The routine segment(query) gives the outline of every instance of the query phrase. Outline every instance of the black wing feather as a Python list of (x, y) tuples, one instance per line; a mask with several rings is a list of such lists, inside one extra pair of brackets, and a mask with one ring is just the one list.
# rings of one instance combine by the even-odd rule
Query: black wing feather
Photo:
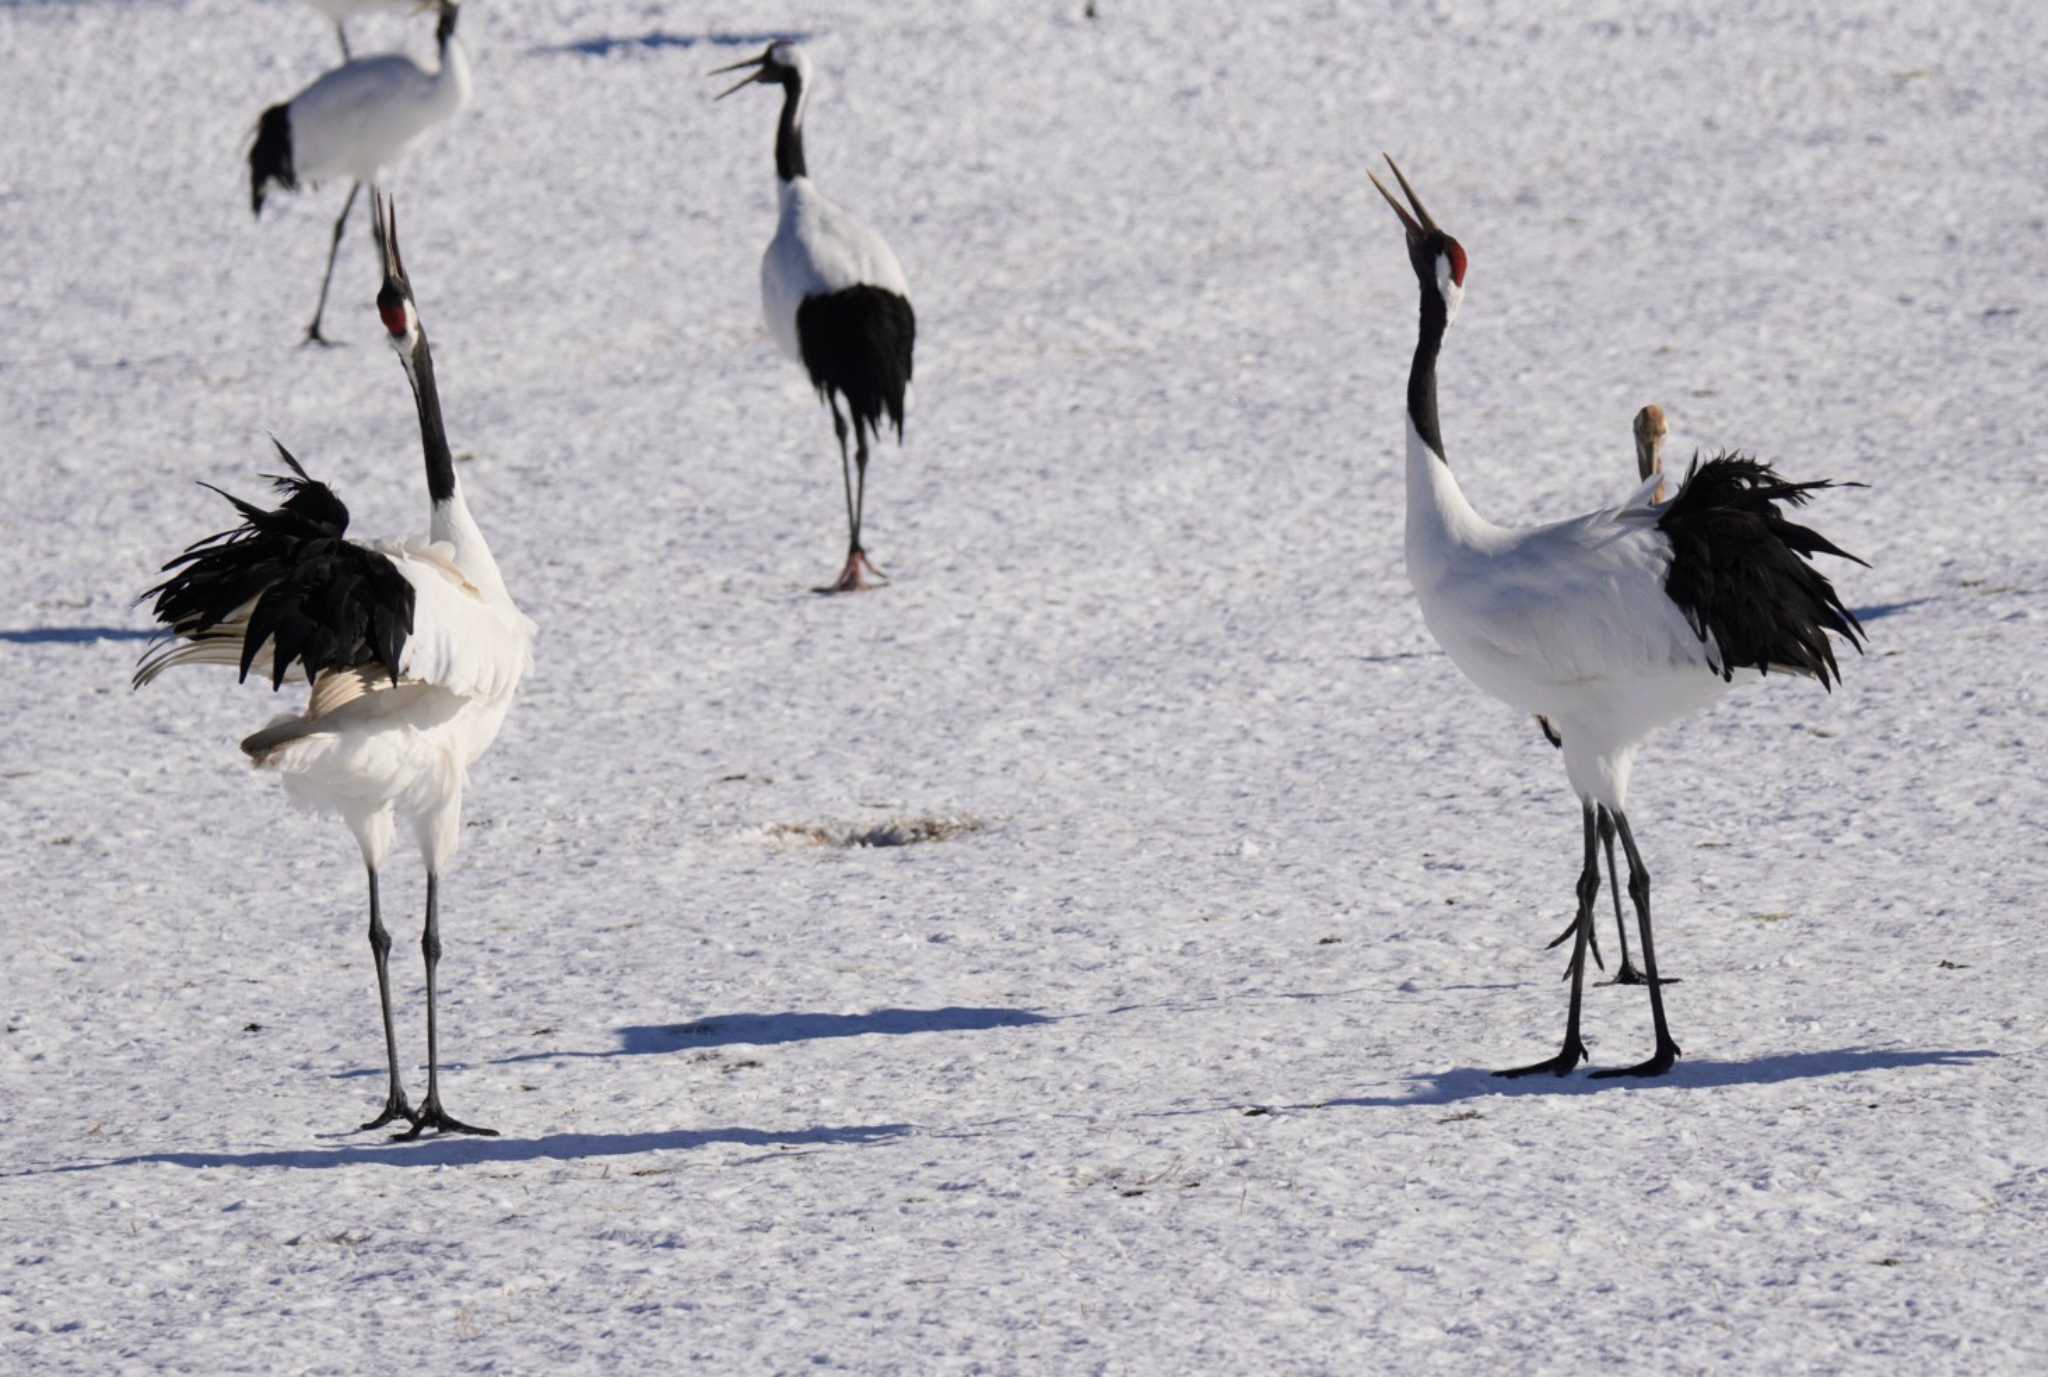
[(350, 514), (329, 487), (311, 478), (280, 442), (276, 447), (291, 472), (271, 478), (284, 497), (276, 509), (265, 509), (208, 485), (233, 505), (243, 524), (199, 540), (163, 567), (173, 575), (142, 594), (155, 597), (154, 618), (172, 634), (189, 637), (208, 631), (254, 600), (243, 642), (239, 675), (245, 680), (266, 642), (272, 646), (269, 674), (276, 689), (296, 661), (311, 679), (329, 671), (378, 664), (396, 683), (403, 649), (412, 629), (416, 591), (387, 556), (344, 539)]
[(1745, 455), (1723, 453), (1702, 464), (1696, 456), (1682, 489), (1664, 509), (1657, 526), (1673, 543), (1673, 562), (1664, 587), (1703, 643), (1711, 636), (1720, 653), (1719, 673), (1729, 680), (1737, 668), (1786, 668), (1813, 675), (1827, 688), (1841, 677), (1829, 635), (1840, 636), (1861, 652), (1864, 638), (1859, 624), (1828, 579), (1810, 564), (1819, 553), (1864, 563), (1809, 528), (1787, 519), (1780, 506), (1801, 507), (1818, 491), (1847, 485), (1827, 480), (1799, 483), (1783, 480), (1770, 465)]
[(797, 326), (803, 361), (809, 376), (821, 394), (837, 393), (845, 397), (856, 425), (876, 437), (885, 414), (901, 440), (906, 392), (912, 379), (916, 323), (911, 303), (898, 293), (867, 283), (807, 298), (798, 306)]

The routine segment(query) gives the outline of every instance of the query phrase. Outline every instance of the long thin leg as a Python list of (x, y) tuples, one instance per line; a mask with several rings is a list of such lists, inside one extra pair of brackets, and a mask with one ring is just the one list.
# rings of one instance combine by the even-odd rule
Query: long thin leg
[(361, 1130), (373, 1130), (403, 1117), (409, 1124), (415, 1122), (416, 1117), (403, 1091), (396, 1044), (388, 972), (388, 957), (391, 946), (391, 937), (381, 921), (378, 874), (373, 867), (366, 866), (370, 901), (369, 940), (373, 955), (387, 1049), (388, 1077), (387, 1099), (381, 1113), (374, 1119), (361, 1125)]
[(851, 462), (847, 445), (847, 425), (835, 394), (830, 399), (835, 435), (841, 452), (842, 462), (842, 473), (845, 507), (849, 530), (849, 549), (858, 548), (858, 524), (851, 472)]
[(427, 906), (422, 948), (425, 960), (428, 1011), (429, 1083), (425, 1099), (411, 1128), (397, 1137), (401, 1141), (415, 1139), (428, 1127), (444, 1132), (497, 1136), (496, 1130), (466, 1124), (447, 1114), (442, 1106), (438, 1090), (438, 1050), (436, 994), (436, 972), (441, 953), (438, 925), (438, 875), (429, 871)]
[(849, 548), (841, 572), (833, 584), (815, 589), (818, 593), (834, 593), (858, 591), (868, 586), (867, 577), (882, 578), (881, 572), (867, 560), (860, 537), (867, 453), (867, 434), (857, 417), (852, 426), (856, 446), (850, 467), (846, 444), (848, 427), (834, 394), (831, 399), (834, 424), (842, 455), (842, 476), (844, 481), (849, 527)]
[[(1597, 811), (1601, 838), (1605, 850), (1607, 867), (1622, 955), (1621, 963), (1615, 978), (1611, 983), (1618, 985), (1641, 985), (1647, 983), (1647, 978), (1636, 969), (1632, 963), (1626, 936), (1626, 923), (1622, 909), (1622, 890), (1617, 871), (1614, 846), (1615, 830), (1612, 815), (1603, 807)], [(1676, 977), (1660, 977), (1661, 983), (1681, 983)]]
[(330, 343), (321, 333), (320, 327), (342, 236), (353, 205), (361, 186), (359, 181), (352, 186), (333, 228), (329, 254), (315, 314), (307, 330), (306, 342), (326, 345)]
[(1597, 845), (1597, 828), (1593, 803), (1582, 803), (1584, 849), (1582, 869), (1577, 888), (1577, 930), (1569, 971), (1573, 982), (1564, 1044), (1557, 1056), (1542, 1062), (1495, 1072), (1499, 1076), (1518, 1077), (1544, 1072), (1559, 1076), (1565, 1075), (1588, 1057), (1580, 1033), (1585, 959), (1592, 936), (1594, 905), (1600, 885)]
[(1641, 977), (1633, 966), (1626, 934), (1626, 925), (1622, 905), (1622, 891), (1616, 864), (1614, 847), (1615, 831), (1611, 816), (1606, 807), (1596, 807), (1596, 820), (1600, 840), (1604, 849), (1610, 889), (1616, 921), (1622, 961), (1612, 984), (1632, 985), (1641, 983)]
[(353, 59), (344, 26), (341, 20), (335, 20), (336, 35), (339, 42), (343, 58), (345, 63)]
[(1634, 1066), (1594, 1072), (1598, 1077), (1662, 1075), (1670, 1070), (1681, 1051), (1670, 1035), (1663, 1005), (1654, 949), (1649, 898), (1650, 880), (1624, 814), (1617, 810), (1614, 819), (1630, 865), (1629, 892), (1637, 911), (1645, 960), (1645, 972), (1653, 1016), (1656, 1049), (1652, 1058)]

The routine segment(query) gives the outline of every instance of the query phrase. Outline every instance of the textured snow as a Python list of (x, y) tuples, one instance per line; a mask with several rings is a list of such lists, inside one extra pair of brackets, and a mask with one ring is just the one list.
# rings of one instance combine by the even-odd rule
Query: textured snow
[[(505, 1135), (400, 1145), (350, 1131), (383, 1094), (359, 864), (343, 829), (294, 813), (234, 747), (279, 705), (201, 670), (128, 692), (154, 567), (224, 517), (198, 479), (249, 492), (277, 434), (348, 500), (365, 535), (406, 535), (427, 518), (410, 395), (377, 330), (366, 223), (344, 245), (324, 351), (299, 349), (340, 187), (247, 218), (243, 142), (258, 111), (334, 62), (333, 30), (302, 4), (2, 4), (0, 452), (0, 1017), (0, 1372), (360, 1373), (377, 1370), (1023, 1373), (2019, 1372), (2048, 1370), (2048, 1149), (2042, 658), (2048, 567), (2037, 407), (2048, 382), (2048, 11), (2020, 0), (1295, 4), (1061, 3), (469, 4), (475, 104), (409, 154), (391, 181), (468, 495), (540, 637), (536, 672), (477, 776), (444, 917), (448, 1109)], [(1874, 565), (1840, 574), (1873, 639), (1836, 693), (1773, 679), (1649, 743), (1630, 810), (1653, 871), (1679, 1068), (1657, 1084), (1490, 1078), (1556, 1048), (1579, 813), (1533, 723), (1478, 694), (1430, 642), (1401, 571), (1401, 402), (1415, 303), (1398, 227), (1364, 176), (1385, 148), (1471, 255), (1467, 300), (1442, 362), (1444, 435), (1471, 499), (1496, 521), (1548, 520), (1628, 493), (1636, 406), (1668, 408), (1671, 456), (1741, 445), (1801, 476), (1864, 480), (1814, 509), (1815, 524)], [(844, 551), (830, 419), (761, 331), (754, 266), (774, 224), (771, 97), (713, 102), (706, 73), (783, 33), (808, 35), (821, 77), (806, 140), (819, 185), (887, 236), (917, 287), (919, 369), (907, 443), (873, 465), (866, 542), (894, 585), (856, 598), (812, 598)], [(424, 1089), (418, 865), (403, 857), (384, 883), (410, 1086)], [(1648, 1053), (1643, 992), (1590, 988), (1586, 1033), (1597, 1066)], [(371, 16), (352, 41), (429, 52), (428, 24)]]

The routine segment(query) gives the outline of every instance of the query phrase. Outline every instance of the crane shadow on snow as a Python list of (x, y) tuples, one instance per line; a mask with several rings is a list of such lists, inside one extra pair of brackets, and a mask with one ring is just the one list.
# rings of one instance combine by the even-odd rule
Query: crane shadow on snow
[(91, 644), (103, 641), (146, 641), (154, 639), (157, 633), (148, 629), (100, 626), (63, 626), (0, 630), (0, 643), (30, 645), (53, 644)]
[(1929, 1066), (1963, 1066), (2000, 1055), (1988, 1049), (1911, 1051), (1848, 1048), (1763, 1057), (1745, 1062), (1681, 1059), (1672, 1071), (1658, 1078), (1591, 1079), (1584, 1068), (1565, 1077), (1537, 1076), (1506, 1080), (1489, 1069), (1463, 1067), (1409, 1078), (1414, 1090), (1406, 1095), (1341, 1097), (1297, 1109), (1436, 1107), (1487, 1097), (1541, 1095), (1592, 1095), (1622, 1090), (1675, 1091), (1715, 1089), (1740, 1085), (1765, 1085), (1790, 1081)]
[(813, 35), (808, 32), (780, 32), (677, 34), (662, 30), (653, 30), (638, 36), (602, 35), (561, 44), (537, 46), (529, 50), (529, 56), (562, 56), (607, 57), (616, 52), (660, 51), (665, 49), (722, 48), (763, 48), (777, 41), (808, 42)]
[(1937, 601), (1935, 597), (1918, 597), (1887, 603), (1854, 608), (1850, 609), (1852, 616), (1860, 623), (1881, 620), (1918, 607)]
[(499, 1059), (493, 1065), (562, 1059), (672, 1054), (727, 1046), (768, 1046), (823, 1039), (879, 1035), (984, 1031), (1049, 1023), (1055, 1018), (1029, 1010), (993, 1007), (945, 1007), (934, 1009), (879, 1009), (857, 1014), (790, 1012), (766, 1014), (734, 1013), (681, 1024), (629, 1025), (614, 1030), (619, 1046), (603, 1051), (555, 1051), (530, 1053)]
[(129, 1166), (166, 1165), (199, 1169), (284, 1167), (321, 1169), (363, 1165), (422, 1167), (557, 1160), (568, 1161), (690, 1150), (724, 1144), (746, 1147), (787, 1149), (869, 1145), (903, 1137), (912, 1130), (908, 1123), (765, 1130), (736, 1127), (630, 1133), (560, 1133), (529, 1139), (442, 1136), (404, 1144), (386, 1141), (307, 1149), (277, 1149), (237, 1153), (168, 1152), (143, 1154), (22, 1174), (60, 1174)]

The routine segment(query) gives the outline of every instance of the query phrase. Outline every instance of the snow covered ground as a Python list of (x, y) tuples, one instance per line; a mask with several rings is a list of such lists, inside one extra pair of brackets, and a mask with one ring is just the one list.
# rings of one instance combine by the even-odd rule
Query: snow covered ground
[[(250, 223), (241, 148), (256, 113), (334, 61), (332, 31), (296, 3), (0, 3), (0, 307), (0, 1372), (1025, 1373), (2015, 1372), (2048, 1370), (2043, 644), (2048, 562), (2038, 410), (2048, 371), (2048, 12), (2027, 0), (1146, 3), (728, 3), (473, 0), (463, 17), (478, 97), (391, 179), (470, 497), (541, 637), (537, 673), (477, 779), (445, 913), (449, 1109), (505, 1136), (396, 1145), (348, 1131), (382, 1096), (381, 1050), (354, 847), (245, 768), (233, 743), (274, 711), (266, 692), (196, 670), (129, 693), (154, 567), (224, 515), (195, 479), (254, 492), (273, 431), (342, 492), (367, 534), (416, 530), (426, 516), (411, 400), (377, 330), (366, 233), (346, 244), (324, 352), (300, 349), (338, 187)], [(1872, 638), (1837, 693), (1775, 680), (1650, 743), (1631, 810), (1653, 870), (1680, 1067), (1663, 1082), (1499, 1082), (1485, 1071), (1555, 1049), (1579, 822), (1554, 753), (1436, 652), (1400, 573), (1401, 406), (1415, 304), (1398, 228), (1364, 176), (1389, 149), (1473, 262), (1442, 370), (1445, 437), (1475, 504), (1506, 522), (1565, 515), (1626, 492), (1634, 408), (1665, 404), (1677, 456), (1725, 445), (1870, 488), (1828, 495), (1815, 522), (1874, 566), (1839, 573)], [(895, 584), (861, 598), (812, 598), (844, 549), (830, 422), (760, 329), (754, 271), (773, 219), (771, 96), (713, 102), (707, 72), (782, 32), (808, 35), (824, 79), (808, 127), (816, 177), (888, 235), (910, 274), (922, 327), (909, 444), (874, 465), (867, 544)], [(411, 858), (387, 877), (408, 1060), (424, 1055)], [(1592, 988), (1586, 1028), (1597, 1066), (1647, 1054), (1643, 993)], [(428, 48), (424, 21), (361, 23), (356, 46)]]

